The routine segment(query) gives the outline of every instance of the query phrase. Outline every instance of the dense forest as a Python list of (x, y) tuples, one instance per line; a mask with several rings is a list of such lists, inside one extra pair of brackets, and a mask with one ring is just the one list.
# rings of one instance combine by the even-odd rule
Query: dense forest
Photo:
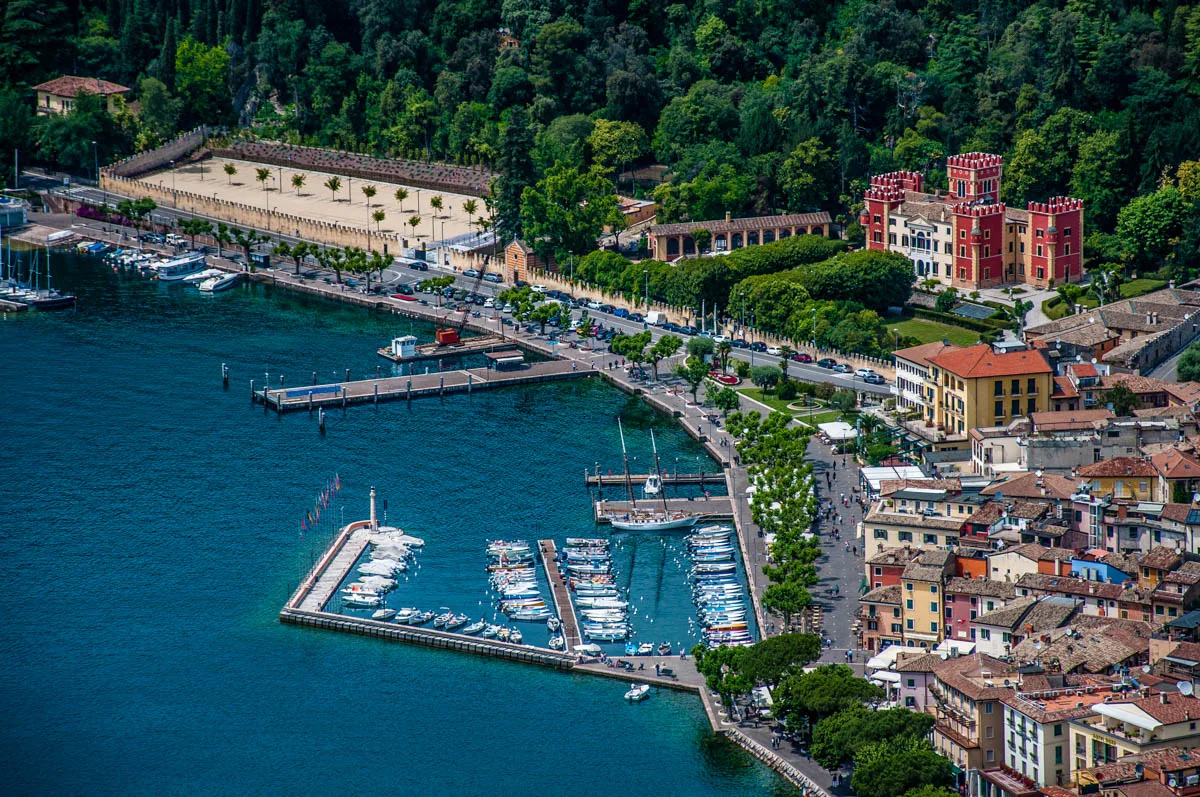
[[(500, 212), (556, 164), (616, 180), (630, 167), (663, 164), (670, 181), (653, 190), (663, 221), (760, 212), (828, 209), (854, 233), (855, 203), (870, 174), (899, 168), (927, 170), (938, 187), (945, 155), (974, 149), (1005, 155), (1004, 195), (1011, 203), (1068, 193), (1087, 201), (1088, 230), (1126, 234), (1091, 239), (1091, 258), (1179, 271), (1196, 262), (1198, 176), (1192, 162), (1200, 156), (1200, 6), (1161, 0), (927, 0), (772, 0), (658, 4), (633, 0), (105, 0), (0, 0), (0, 146), (83, 172), (92, 170), (92, 140), (100, 141), (101, 160), (148, 146), (201, 122), (252, 129), (261, 136), (382, 154), (488, 164), (507, 175), (498, 188)], [(135, 113), (88, 113), (86, 102), (70, 117), (33, 123), (31, 84), (63, 73), (102, 77), (134, 88)], [(1142, 205), (1118, 223), (1118, 214), (1137, 196)], [(513, 209), (506, 228), (516, 233), (522, 221)]]

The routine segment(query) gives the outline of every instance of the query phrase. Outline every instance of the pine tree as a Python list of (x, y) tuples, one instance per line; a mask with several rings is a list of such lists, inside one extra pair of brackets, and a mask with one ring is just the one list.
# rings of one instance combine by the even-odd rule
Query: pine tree
[(173, 18), (168, 21), (158, 60), (157, 78), (173, 92), (175, 88), (175, 70), (178, 21)]

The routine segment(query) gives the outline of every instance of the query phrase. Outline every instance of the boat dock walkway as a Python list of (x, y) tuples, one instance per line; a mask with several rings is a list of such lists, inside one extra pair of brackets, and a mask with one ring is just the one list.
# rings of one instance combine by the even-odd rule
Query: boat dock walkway
[(558, 616), (562, 623), (561, 632), (565, 642), (565, 650), (570, 653), (579, 645), (583, 644), (569, 588), (558, 568), (556, 543), (552, 540), (538, 540), (538, 546), (543, 565), (556, 606)]
[[(668, 486), (702, 485), (711, 484), (725, 484), (725, 477), (723, 472), (718, 469), (711, 472), (689, 473), (672, 473), (668, 471), (664, 471), (660, 478), (663, 485)], [(627, 483), (625, 474), (613, 473), (607, 474), (585, 473), (585, 484), (589, 487), (597, 486), (604, 487), (625, 487)], [(650, 474), (633, 474), (628, 478), (636, 485), (644, 484)]]
[[(709, 498), (674, 498), (666, 500), (667, 511), (694, 514), (713, 520), (729, 520), (734, 518), (733, 504), (729, 496), (713, 496)], [(611, 514), (621, 515), (630, 513), (634, 506), (628, 501), (616, 501), (600, 500), (595, 503), (596, 522), (607, 523)], [(647, 501), (642, 502), (641, 507), (659, 511), (662, 507), (662, 501)]]
[(501, 387), (589, 377), (597, 373), (567, 361), (533, 362), (512, 370), (468, 369), (395, 377), (390, 377), (299, 387), (271, 389), (255, 389), (252, 394), (253, 400), (281, 413), (291, 411), (393, 400), (435, 396)]
[(394, 363), (409, 363), (452, 358), (484, 352), (519, 348), (518, 342), (512, 338), (503, 338), (499, 335), (482, 335), (477, 337), (465, 338), (456, 344), (442, 345), (435, 342), (417, 345), (413, 356), (406, 357), (394, 355), (390, 347), (378, 348), (378, 355)]

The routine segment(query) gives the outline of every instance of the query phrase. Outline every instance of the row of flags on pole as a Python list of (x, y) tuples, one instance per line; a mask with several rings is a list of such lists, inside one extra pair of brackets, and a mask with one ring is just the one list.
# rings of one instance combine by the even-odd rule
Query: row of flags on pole
[(319, 492), (314, 500), (313, 508), (308, 510), (300, 522), (300, 532), (302, 537), (304, 532), (316, 527), (316, 525), (320, 520), (322, 511), (328, 508), (333, 499), (341, 489), (340, 477), (336, 473), (328, 485)]

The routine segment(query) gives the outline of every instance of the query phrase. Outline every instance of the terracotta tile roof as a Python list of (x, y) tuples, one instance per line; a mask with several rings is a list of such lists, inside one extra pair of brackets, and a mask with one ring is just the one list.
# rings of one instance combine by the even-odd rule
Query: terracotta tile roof
[(1009, 687), (997, 686), (988, 687), (983, 684), (984, 677), (982, 673), (987, 672), (991, 674), (985, 679), (1002, 685), (1006, 675), (1016, 673), (1005, 661), (980, 653), (975, 653), (967, 656), (951, 657), (934, 665), (933, 671), (939, 680), (975, 700), (998, 700), (1011, 694), (1013, 690)]
[(962, 348), (954, 344), (945, 344), (941, 340), (917, 346), (893, 351), (893, 357), (906, 360), (927, 368), (930, 364), (931, 359), (940, 355), (945, 352), (957, 350)]
[(1097, 597), (1109, 600), (1115, 600), (1121, 597), (1123, 589), (1120, 585), (1039, 573), (1028, 573), (1020, 576), (1016, 582), (1018, 587), (1050, 593), (1084, 597)]
[(1076, 398), (1079, 394), (1078, 390), (1072, 381), (1067, 377), (1054, 377), (1053, 382), (1053, 387), (1052, 398), (1062, 399), (1069, 398)]
[(1195, 662), (1200, 663), (1200, 643), (1190, 642), (1182, 642), (1167, 654), (1169, 656)]
[(1112, 459), (1085, 465), (1078, 469), (1078, 475), (1082, 478), (1100, 478), (1129, 476), (1136, 477), (1152, 477), (1157, 474), (1153, 463), (1143, 457), (1117, 457)]
[(1015, 586), (1010, 583), (996, 581), (984, 578), (969, 578), (955, 577), (948, 580), (944, 588), (944, 592), (949, 594), (999, 598), (1009, 600), (1015, 598)]
[[(1057, 547), (1052, 547), (1044, 550), (1038, 561), (1066, 561), (1075, 558), (1076, 554), (1074, 550)], [(1048, 527), (1045, 531), (1054, 534), (1052, 529), (1056, 530), (1061, 527)]]
[[(1002, 493), (1004, 497), (1065, 499), (1074, 495), (1081, 480), (1072, 479), (1054, 474), (1045, 473), (1039, 478), (1035, 472), (1006, 474), (1004, 478), (991, 484), (981, 492), (985, 495), (993, 496)], [(1044, 486), (1045, 495), (1041, 494)]]
[(864, 523), (878, 523), (915, 528), (951, 531), (960, 529), (963, 521), (946, 518), (913, 514), (881, 512), (872, 509), (864, 519)]
[[(1087, 692), (1085, 687), (1092, 684), (1068, 684), (1051, 695), (1038, 694), (1041, 690), (1029, 685), (1031, 679), (1027, 677), (1022, 680), (1021, 690), (1012, 696), (1002, 699), (1003, 703), (1040, 724), (1065, 721), (1091, 715), (1095, 712), (1090, 708), (1094, 703), (1102, 702), (1106, 694), (1111, 694), (1107, 687)], [(1078, 681), (1083, 680), (1078, 676), (1073, 676), (1071, 680)], [(1077, 686), (1084, 687), (1077, 690)]]
[(827, 225), (833, 222), (828, 212), (808, 213), (738, 218), (727, 221), (723, 219), (654, 225), (649, 228), (649, 235), (687, 235), (698, 229), (703, 228), (715, 234), (780, 228), (781, 227)]
[[(1059, 636), (1047, 644), (1034, 645), (1038, 640), (1032, 637), (1025, 639), (1013, 649), (1012, 656), (1015, 661), (1023, 662), (1041, 659), (1045, 662), (1057, 661), (1062, 672), (1069, 673), (1079, 670), (1095, 674), (1106, 672), (1144, 651), (1149, 646), (1145, 639), (1132, 634), (1115, 634), (1105, 627), (1087, 627), (1076, 622), (1081, 616), (1073, 619)], [(1065, 629), (1070, 629), (1075, 633), (1068, 633)]]
[(1170, 570), (1178, 566), (1182, 558), (1177, 550), (1164, 546), (1155, 546), (1148, 552), (1138, 558), (1138, 563), (1143, 566), (1163, 570)]
[(977, 624), (993, 626), (1012, 630), (1018, 627), (1025, 616), (1037, 603), (1037, 599), (1032, 597), (1021, 597), (1009, 602), (1004, 606), (978, 616), (972, 623)]
[(1093, 363), (1075, 363), (1068, 366), (1068, 368), (1076, 377), (1081, 378), (1096, 377), (1100, 374)]
[(1174, 449), (1155, 455), (1151, 459), (1154, 469), (1166, 479), (1200, 479), (1200, 461), (1194, 454)]
[(1136, 394), (1146, 394), (1166, 391), (1168, 383), (1153, 377), (1127, 373), (1115, 373), (1101, 377), (1101, 385), (1106, 389), (1110, 389), (1119, 384), (1123, 384)]
[(909, 546), (887, 548), (866, 560), (866, 565), (893, 566), (906, 565), (914, 559), (920, 553), (921, 549)]
[(967, 518), (967, 522), (971, 524), (991, 526), (1000, 520), (1003, 515), (1004, 507), (1003, 503), (992, 501), (983, 505)]
[(1175, 792), (1159, 781), (1153, 780), (1144, 780), (1138, 782), (1116, 785), (1112, 787), (1116, 795), (1123, 797), (1177, 797)]
[(880, 493), (881, 497), (887, 497), (897, 492), (907, 489), (940, 490), (950, 493), (959, 493), (962, 489), (960, 479), (951, 478), (949, 479), (885, 479), (880, 481)]
[(1093, 429), (1096, 422), (1114, 418), (1114, 414), (1109, 409), (1092, 409), (1090, 410), (1073, 410), (1049, 412), (1035, 412), (1030, 416), (1034, 427), (1034, 431), (1052, 431), (1074, 429)]
[(1113, 704), (1130, 704), (1140, 709), (1162, 724), (1171, 724), (1200, 719), (1200, 698), (1164, 692), (1150, 697), (1119, 703), (1113, 700)]
[(935, 665), (939, 664), (942, 660), (941, 656), (937, 654), (928, 653), (918, 656), (904, 659), (897, 663), (894, 669), (898, 672), (932, 672)]
[(1003, 377), (1020, 375), (1054, 373), (1042, 355), (1034, 351), (1023, 351), (998, 354), (987, 344), (979, 344), (965, 349), (944, 352), (930, 360), (932, 364), (962, 378)]
[(1165, 388), (1168, 393), (1177, 400), (1186, 405), (1190, 406), (1194, 405), (1200, 401), (1200, 383), (1194, 382), (1184, 382), (1182, 383), (1167, 383)]
[(882, 587), (869, 591), (860, 598), (860, 602), (883, 603), (900, 606), (902, 598), (902, 590), (899, 584)]
[(936, 583), (941, 583), (945, 573), (943, 568), (934, 566), (925, 565), (914, 562), (909, 564), (904, 570), (901, 577), (906, 580)]
[(57, 96), (74, 97), (81, 93), (99, 94), (104, 96), (129, 92), (131, 88), (97, 78), (65, 75), (32, 87), (36, 91), (43, 91)]
[[(1164, 506), (1161, 516), (1178, 523), (1185, 524), (1200, 524), (1200, 508), (1193, 507), (1189, 504), (1175, 503), (1167, 503)], [(1198, 568), (1200, 568), (1200, 563), (1195, 563)]]

